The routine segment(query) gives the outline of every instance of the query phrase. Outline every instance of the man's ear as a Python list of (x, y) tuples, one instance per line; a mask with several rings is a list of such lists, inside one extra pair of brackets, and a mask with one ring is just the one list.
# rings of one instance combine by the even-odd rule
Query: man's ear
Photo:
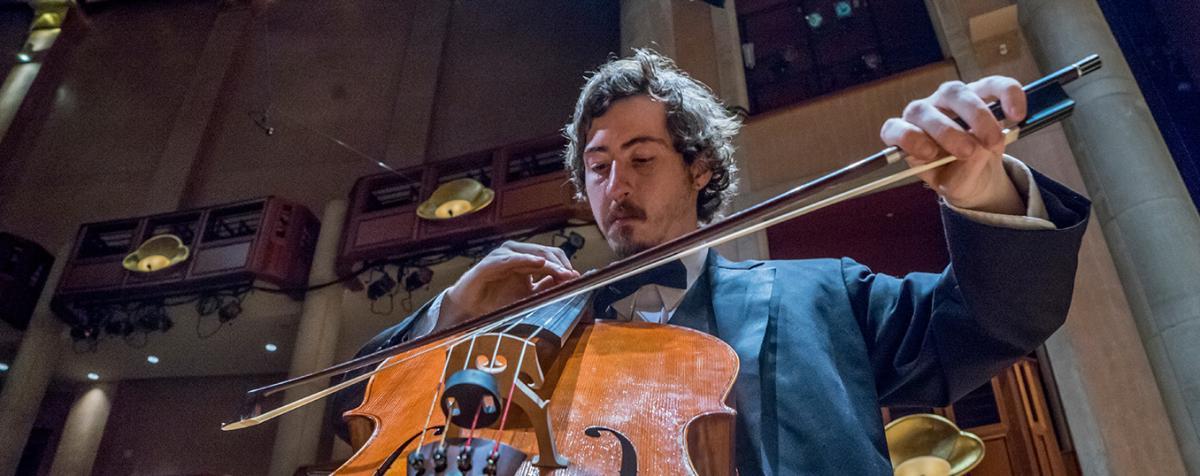
[(692, 185), (695, 190), (700, 190), (707, 186), (712, 177), (712, 172), (706, 164), (701, 160), (696, 160), (689, 166), (689, 171), (692, 178)]

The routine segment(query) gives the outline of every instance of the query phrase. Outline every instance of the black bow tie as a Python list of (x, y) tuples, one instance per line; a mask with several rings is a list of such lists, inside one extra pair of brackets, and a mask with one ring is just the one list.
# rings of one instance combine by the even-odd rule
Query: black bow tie
[(611, 318), (615, 316), (611, 307), (614, 303), (632, 294), (645, 285), (654, 284), (679, 289), (687, 289), (687, 279), (686, 268), (680, 260), (673, 260), (657, 267), (613, 283), (597, 290), (593, 303), (593, 310), (596, 318)]

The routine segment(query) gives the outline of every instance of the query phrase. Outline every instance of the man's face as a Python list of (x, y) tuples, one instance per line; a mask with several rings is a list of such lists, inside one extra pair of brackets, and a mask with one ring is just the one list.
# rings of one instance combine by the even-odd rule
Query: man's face
[(680, 153), (675, 150), (668, 130), (664, 105), (646, 96), (636, 96), (615, 101), (605, 114), (594, 119), (588, 132), (584, 158), (586, 193), (594, 218), (612, 249), (622, 258), (697, 229), (696, 201), (699, 191), (707, 184), (712, 174), (697, 161), (689, 169)]

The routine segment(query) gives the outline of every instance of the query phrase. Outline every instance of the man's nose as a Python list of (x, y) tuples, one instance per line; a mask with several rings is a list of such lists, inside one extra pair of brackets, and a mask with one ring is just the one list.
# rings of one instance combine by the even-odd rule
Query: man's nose
[(609, 175), (607, 181), (606, 193), (609, 199), (616, 200), (625, 198), (632, 192), (634, 184), (632, 182), (633, 179), (630, 166), (619, 160), (614, 160), (609, 169)]

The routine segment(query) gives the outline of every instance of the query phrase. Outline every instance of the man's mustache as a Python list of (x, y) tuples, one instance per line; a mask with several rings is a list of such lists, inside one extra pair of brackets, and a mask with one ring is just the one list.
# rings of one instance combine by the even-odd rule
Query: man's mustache
[(632, 203), (625, 201), (620, 202), (615, 202), (610, 208), (610, 212), (607, 218), (607, 226), (619, 219), (643, 219), (647, 216), (644, 209)]

